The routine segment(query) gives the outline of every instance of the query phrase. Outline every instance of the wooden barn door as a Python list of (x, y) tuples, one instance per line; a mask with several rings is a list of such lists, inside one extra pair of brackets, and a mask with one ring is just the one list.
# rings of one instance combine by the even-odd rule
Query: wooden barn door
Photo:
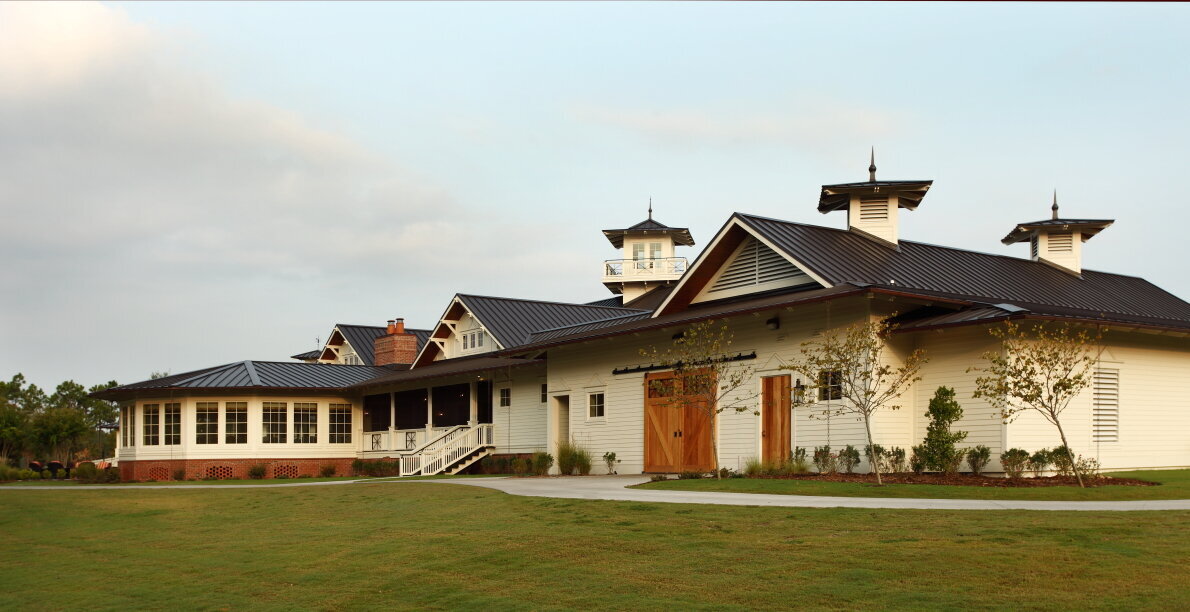
[(689, 470), (709, 471), (714, 468), (710, 439), (713, 420), (702, 410), (685, 406), (675, 400), (683, 391), (683, 383), (670, 372), (645, 374), (645, 417), (644, 472), (677, 472)]
[(791, 409), (791, 375), (783, 375), (762, 378), (762, 427), (761, 432), (763, 460), (775, 462), (788, 460), (791, 455), (791, 429), (790, 425)]

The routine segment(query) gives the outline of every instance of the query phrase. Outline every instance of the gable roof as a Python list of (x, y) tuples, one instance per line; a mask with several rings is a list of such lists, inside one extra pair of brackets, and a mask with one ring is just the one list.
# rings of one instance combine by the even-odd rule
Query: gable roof
[(1007, 303), (1036, 312), (1072, 316), (1076, 313), (1099, 314), (1099, 318), (1190, 328), (1190, 304), (1141, 278), (1087, 270), (1078, 278), (1041, 262), (902, 240), (896, 250), (886, 248), (852, 232), (737, 213), (735, 217), (757, 234), (831, 284), (850, 283), (908, 290), (919, 290), (993, 304)]
[(267, 389), (337, 391), (358, 383), (393, 373), (390, 369), (382, 367), (308, 363), (254, 361), (248, 360), (114, 387), (98, 393), (93, 396), (105, 399), (120, 399), (144, 391), (156, 392), (165, 391), (263, 390)]
[[(339, 330), (345, 339), (355, 351), (364, 365), (371, 366), (375, 364), (374, 343), (376, 338), (383, 336), (387, 333), (387, 326), (369, 326), (345, 324), (336, 324), (335, 328)], [(415, 329), (406, 328), (406, 331), (415, 335), (417, 339), (417, 349), (419, 352), (430, 336), (431, 330)]]
[(289, 358), (299, 360), (314, 360), (318, 359), (322, 352), (322, 349), (316, 349), (311, 351), (310, 351), (293, 355)]
[(533, 332), (598, 321), (635, 313), (648, 313), (643, 310), (614, 307), (470, 295), (459, 295), (458, 297), (471, 314), (480, 321), (492, 336), (506, 349), (529, 343)]
[(654, 220), (650, 214), (649, 218), (630, 227), (621, 229), (607, 229), (602, 231), (615, 248), (622, 248), (625, 236), (634, 233), (645, 235), (650, 234), (671, 234), (675, 244), (685, 246), (694, 246), (694, 241), (687, 228), (672, 228)]

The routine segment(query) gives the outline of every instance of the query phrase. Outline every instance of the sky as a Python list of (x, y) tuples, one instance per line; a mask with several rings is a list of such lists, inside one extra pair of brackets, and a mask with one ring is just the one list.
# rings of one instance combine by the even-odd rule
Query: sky
[(1190, 7), (1183, 4), (577, 3), (4, 3), (0, 5), (0, 327), (8, 349), (0, 353), (0, 379), (21, 372), (37, 385), (140, 381), (156, 371), (180, 372), (244, 359), (281, 360), (316, 347), (336, 323), (381, 325), (397, 316), (416, 328), (431, 328), (456, 292), (584, 303), (612, 295), (600, 284), (601, 261), (619, 256), (599, 231), (640, 222), (652, 197), (656, 220), (690, 230), (699, 246), (678, 253), (693, 258), (734, 211), (843, 228), (846, 215), (816, 213), (821, 184), (866, 180), (870, 146), (882, 179), (934, 179), (922, 207), (901, 217), (901, 238), (1026, 258), (1028, 245), (998, 242), (1017, 223), (1046, 218), (1055, 189), (1064, 217), (1117, 219), (1084, 248), (1084, 268), (1144, 277), (1183, 299), (1190, 298), (1183, 239), (1190, 219), (1182, 178), (1189, 160)]

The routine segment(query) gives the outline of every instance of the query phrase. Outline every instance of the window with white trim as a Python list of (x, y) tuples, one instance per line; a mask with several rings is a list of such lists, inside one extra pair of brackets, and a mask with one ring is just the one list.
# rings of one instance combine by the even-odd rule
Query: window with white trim
[(219, 407), (218, 402), (196, 402), (196, 444), (218, 444), (218, 437)]
[(1119, 441), (1119, 368), (1096, 368), (1093, 375), (1093, 440), (1098, 443)]
[(164, 445), (181, 445), (181, 403), (166, 403), (164, 407), (164, 422), (163, 441)]
[(541, 383), (540, 388), (540, 403), (545, 404), (548, 400), (548, 387), (547, 383)]
[(225, 434), (224, 438), (226, 444), (247, 444), (247, 431), (248, 419), (247, 402), (227, 402), (225, 405)]
[(262, 402), (262, 443), (287, 443), (287, 431), (288, 411), (286, 402)]
[(507, 387), (499, 389), (498, 394), (499, 392), (498, 398), (499, 396), (498, 405), (500, 407), (511, 407), (511, 389)]
[(588, 394), (588, 419), (601, 419), (605, 417), (605, 396), (603, 392)]
[(481, 329), (460, 332), (459, 337), (460, 347), (463, 352), (479, 352), (479, 350), (484, 348), (486, 332)]
[(294, 443), (317, 443), (317, 403), (301, 402), (294, 402)]
[(842, 373), (838, 371), (820, 371), (818, 379), (818, 401), (838, 400), (842, 399)]
[(135, 418), (136, 410), (135, 406), (126, 406), (121, 409), (122, 428), (121, 426), (122, 446), (127, 447), (131, 447), (135, 446), (136, 433), (135, 426)]
[(143, 428), (143, 446), (155, 446), (159, 444), (160, 418), (159, 404), (146, 404), (143, 408), (142, 426)]
[(351, 404), (330, 404), (329, 409), (329, 442), (334, 444), (341, 443), (351, 443), (352, 439), (352, 409)]

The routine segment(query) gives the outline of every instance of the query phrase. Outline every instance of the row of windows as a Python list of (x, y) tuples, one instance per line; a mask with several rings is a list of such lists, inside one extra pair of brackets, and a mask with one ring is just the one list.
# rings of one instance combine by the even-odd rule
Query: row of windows
[[(176, 445), (181, 444), (181, 403), (166, 403), (163, 408), (160, 404), (144, 404), (142, 411), (142, 442), (143, 446)], [(202, 445), (218, 444), (220, 440), (220, 402), (195, 402), (195, 443)], [(286, 443), (288, 438), (288, 406), (286, 402), (264, 402), (262, 408), (262, 443)], [(244, 444), (248, 442), (248, 417), (247, 402), (225, 402), (223, 409), (223, 444)], [(294, 402), (293, 407), (293, 443), (313, 444), (318, 442), (318, 404), (311, 402)], [(328, 441), (333, 444), (352, 443), (352, 410), (350, 404), (333, 404), (329, 405)], [(136, 438), (135, 408), (125, 406), (121, 410), (123, 446), (134, 446)]]
[(460, 335), (460, 342), (461, 340), (463, 350), (469, 350), (483, 347), (485, 342), (485, 332), (481, 331), (477, 331), (465, 332)]

